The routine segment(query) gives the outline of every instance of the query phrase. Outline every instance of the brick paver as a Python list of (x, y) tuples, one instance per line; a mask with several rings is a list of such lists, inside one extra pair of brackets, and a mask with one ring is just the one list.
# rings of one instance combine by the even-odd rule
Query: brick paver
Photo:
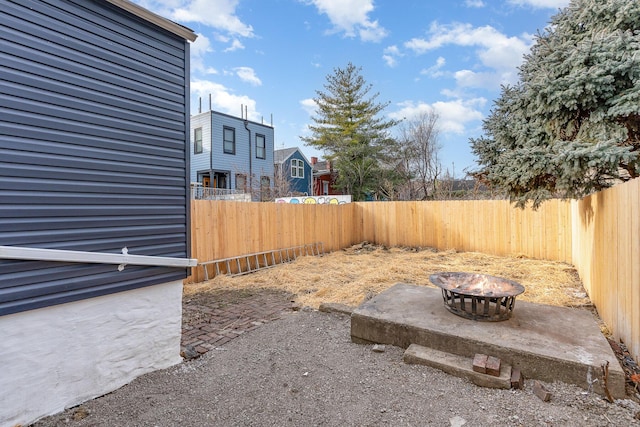
[(183, 320), (181, 346), (184, 351), (187, 345), (193, 347), (199, 354), (203, 354), (210, 350), (223, 345), (233, 339), (266, 323), (280, 318), (283, 313), (294, 308), (290, 295), (282, 292), (264, 290), (256, 291), (225, 291), (216, 291), (193, 295), (183, 298)]

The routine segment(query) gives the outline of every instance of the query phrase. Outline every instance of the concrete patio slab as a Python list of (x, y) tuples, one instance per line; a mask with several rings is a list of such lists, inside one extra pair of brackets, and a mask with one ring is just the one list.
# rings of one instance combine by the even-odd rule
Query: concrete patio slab
[(391, 344), (405, 349), (414, 344), (466, 357), (473, 357), (477, 352), (497, 357), (514, 368), (519, 368), (525, 377), (550, 382), (561, 381), (589, 389), (589, 379), (599, 379), (593, 385), (593, 391), (604, 394), (601, 364), (609, 362), (608, 389), (615, 398), (623, 398), (625, 394), (625, 378), (623, 370), (600, 329), (593, 314), (585, 310), (551, 306), (517, 301), (512, 318), (502, 322), (484, 322), (469, 320), (450, 313), (444, 306), (440, 289), (406, 284), (397, 284), (355, 309), (351, 317), (351, 336), (353, 342)]

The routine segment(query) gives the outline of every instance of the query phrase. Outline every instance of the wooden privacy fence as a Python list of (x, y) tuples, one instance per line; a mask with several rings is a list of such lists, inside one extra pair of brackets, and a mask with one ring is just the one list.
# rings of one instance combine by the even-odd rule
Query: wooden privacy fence
[[(571, 262), (571, 204), (555, 200), (544, 204), (538, 211), (514, 209), (507, 201), (388, 202), (369, 202), (338, 205), (301, 205), (193, 200), (192, 205), (192, 257), (197, 258), (200, 263), (261, 252), (322, 242), (325, 252), (338, 250), (363, 241), (390, 246), (429, 247), (481, 252), (498, 255), (524, 255), (530, 257)], [(199, 267), (193, 271), (192, 281), (204, 280), (203, 268)]]
[(443, 250), (454, 249), (462, 251), (473, 251), (496, 255), (523, 255), (534, 258), (571, 262), (571, 212), (569, 203), (555, 200), (545, 203), (538, 211), (514, 209), (506, 200), (469, 200), (463, 201), (394, 202), (357, 203), (357, 215), (362, 231), (362, 239), (378, 244), (391, 246), (431, 247)]
[(640, 178), (628, 182), (584, 198), (579, 201), (572, 202), (573, 236), (572, 262), (581, 277), (584, 286), (602, 318), (618, 340), (623, 340), (636, 360), (640, 362)]
[[(200, 263), (250, 254), (295, 247), (321, 242), (325, 252), (331, 252), (354, 244), (362, 240), (360, 232), (354, 225), (354, 213), (357, 207), (353, 204), (339, 205), (300, 205), (268, 203), (246, 203), (223, 201), (191, 200), (191, 223), (192, 257), (197, 258)], [(198, 282), (204, 280), (203, 266), (193, 269), (190, 281)]]
[[(421, 202), (370, 202), (339, 205), (302, 205), (192, 200), (192, 256), (202, 262), (322, 242), (325, 252), (338, 250), (363, 241), (392, 246), (431, 247), (444, 250), (476, 251), (495, 255), (523, 255), (527, 257), (572, 263), (578, 271), (585, 287), (601, 316), (617, 338), (626, 343), (637, 361), (640, 356), (640, 178), (574, 202), (546, 201), (536, 212), (530, 209), (520, 210), (503, 200), (439, 201)], [(204, 281), (203, 267), (196, 267), (188, 281)]]

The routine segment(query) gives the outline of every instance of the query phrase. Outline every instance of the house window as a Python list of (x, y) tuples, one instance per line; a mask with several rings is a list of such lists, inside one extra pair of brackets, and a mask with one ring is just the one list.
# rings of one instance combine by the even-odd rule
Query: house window
[(323, 190), (323, 195), (328, 195), (329, 193), (329, 183), (328, 181), (324, 181), (322, 182)]
[(247, 182), (246, 179), (246, 175), (244, 174), (236, 174), (235, 181), (235, 187), (237, 190), (246, 191)]
[(292, 159), (291, 162), (291, 177), (298, 178), (304, 178), (304, 163), (302, 160), (298, 159)]
[(235, 135), (235, 128), (225, 127), (223, 129), (223, 147), (224, 153), (229, 154), (235, 154), (236, 150)]
[(265, 136), (260, 134), (256, 134), (256, 158), (262, 159), (266, 159), (266, 141)]
[(202, 127), (194, 129), (194, 154), (198, 154), (203, 152), (202, 137)]

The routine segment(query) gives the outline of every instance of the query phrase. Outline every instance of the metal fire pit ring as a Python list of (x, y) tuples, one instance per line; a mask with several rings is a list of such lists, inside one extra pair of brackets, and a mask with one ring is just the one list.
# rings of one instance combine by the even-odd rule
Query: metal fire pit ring
[(457, 272), (446, 272), (430, 275), (430, 281), (435, 285), (441, 288), (445, 307), (451, 312), (459, 316), (469, 319), (481, 321), (502, 321), (510, 318), (514, 308), (516, 296), (524, 292), (525, 288), (517, 282), (498, 277), (481, 274)]

